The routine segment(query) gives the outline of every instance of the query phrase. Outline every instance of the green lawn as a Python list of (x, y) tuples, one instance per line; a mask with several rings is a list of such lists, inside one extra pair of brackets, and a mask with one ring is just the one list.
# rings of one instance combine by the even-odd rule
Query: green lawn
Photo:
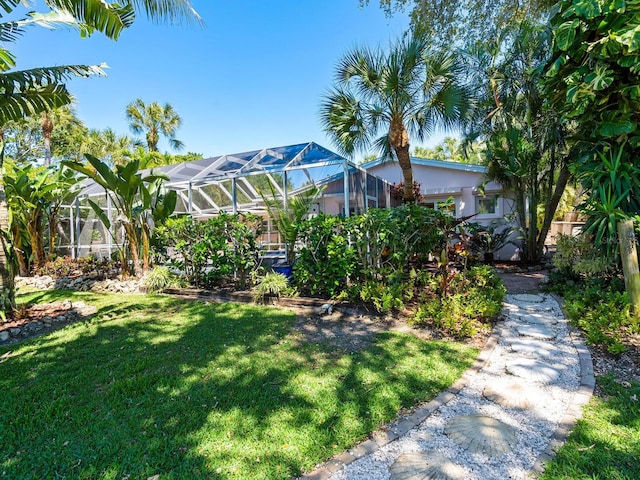
[(296, 317), (285, 311), (264, 307), (228, 304), (208, 304), (155, 296), (52, 292), (27, 294), (19, 300), (43, 302), (69, 298), (96, 305), (100, 311), (88, 322), (77, 324), (21, 345), (0, 348), (0, 354), (12, 352), (0, 365), (0, 475), (4, 478), (41, 478), (143, 479), (160, 474), (160, 479), (197, 478), (288, 479), (365, 438), (368, 433), (395, 416), (399, 409), (432, 398), (456, 380), (478, 354), (476, 349), (453, 343), (424, 341), (408, 335), (386, 333), (378, 336), (374, 346), (354, 354), (340, 352), (330, 346), (306, 344), (292, 328)]
[(584, 417), (579, 421), (565, 444), (560, 449), (552, 462), (548, 464), (540, 480), (635, 480), (640, 478), (640, 384), (636, 383), (630, 388), (625, 388), (614, 381), (611, 377), (599, 377), (598, 381), (605, 394), (604, 398), (594, 397), (584, 410)]

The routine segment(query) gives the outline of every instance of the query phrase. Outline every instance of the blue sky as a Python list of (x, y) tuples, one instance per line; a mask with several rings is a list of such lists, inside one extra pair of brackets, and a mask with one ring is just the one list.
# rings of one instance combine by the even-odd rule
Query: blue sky
[[(13, 47), (20, 68), (69, 64), (108, 64), (107, 78), (76, 79), (68, 84), (77, 101), (76, 112), (89, 128), (103, 129), (109, 126), (119, 133), (131, 134), (125, 116), (125, 106), (135, 99), (171, 103), (184, 121), (176, 137), (185, 143), (185, 150), (211, 156), (311, 141), (333, 148), (321, 127), (318, 114), (321, 98), (332, 83), (336, 63), (347, 50), (358, 45), (386, 45), (408, 28), (408, 16), (402, 13), (387, 19), (374, 0), (368, 7), (360, 8), (358, 0), (193, 0), (192, 3), (205, 22), (205, 27), (155, 25), (140, 17), (115, 43), (97, 34), (84, 40), (74, 31), (33, 28)], [(441, 140), (440, 136), (426, 143), (431, 146)], [(168, 149), (166, 143), (160, 143), (160, 150)]]

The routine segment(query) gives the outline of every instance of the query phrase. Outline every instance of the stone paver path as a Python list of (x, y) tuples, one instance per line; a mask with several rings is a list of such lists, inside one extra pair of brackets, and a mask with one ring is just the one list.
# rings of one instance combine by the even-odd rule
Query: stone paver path
[(590, 356), (577, 334), (571, 331), (555, 298), (544, 294), (521, 293), (508, 295), (504, 310), (505, 319), (497, 328), (475, 365), (452, 387), (431, 402), (420, 407), (411, 415), (400, 420), (386, 432), (378, 432), (373, 437), (302, 478), (309, 479), (353, 480), (465, 479), (480, 480), (526, 479), (535, 471), (539, 471), (580, 415), (581, 407), (590, 398), (594, 382)]

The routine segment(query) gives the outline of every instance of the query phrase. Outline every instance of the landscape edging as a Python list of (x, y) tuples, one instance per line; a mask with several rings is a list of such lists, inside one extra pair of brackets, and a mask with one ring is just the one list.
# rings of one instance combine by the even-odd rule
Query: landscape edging
[[(592, 357), (590, 352), (585, 343), (579, 330), (569, 324), (569, 330), (571, 341), (579, 355), (581, 383), (565, 413), (551, 437), (545, 449), (538, 457), (532, 469), (532, 474), (537, 477), (544, 472), (546, 464), (552, 459), (557, 451), (566, 441), (569, 435), (582, 415), (582, 409), (592, 398), (595, 386), (595, 378)], [(564, 300), (558, 295), (551, 293), (550, 295), (554, 298), (564, 312)]]

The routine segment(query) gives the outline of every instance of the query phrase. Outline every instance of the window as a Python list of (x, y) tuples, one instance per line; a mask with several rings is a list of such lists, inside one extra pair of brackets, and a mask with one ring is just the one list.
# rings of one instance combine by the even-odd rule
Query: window
[(421, 202), (421, 206), (422, 205), (447, 214), (455, 218), (457, 214), (457, 209), (456, 202), (451, 199), (447, 199), (445, 200), (441, 200), (425, 201)]
[(479, 215), (491, 215), (493, 216), (498, 215), (498, 200), (497, 196), (487, 196), (483, 197), (479, 196), (476, 199), (476, 213)]

